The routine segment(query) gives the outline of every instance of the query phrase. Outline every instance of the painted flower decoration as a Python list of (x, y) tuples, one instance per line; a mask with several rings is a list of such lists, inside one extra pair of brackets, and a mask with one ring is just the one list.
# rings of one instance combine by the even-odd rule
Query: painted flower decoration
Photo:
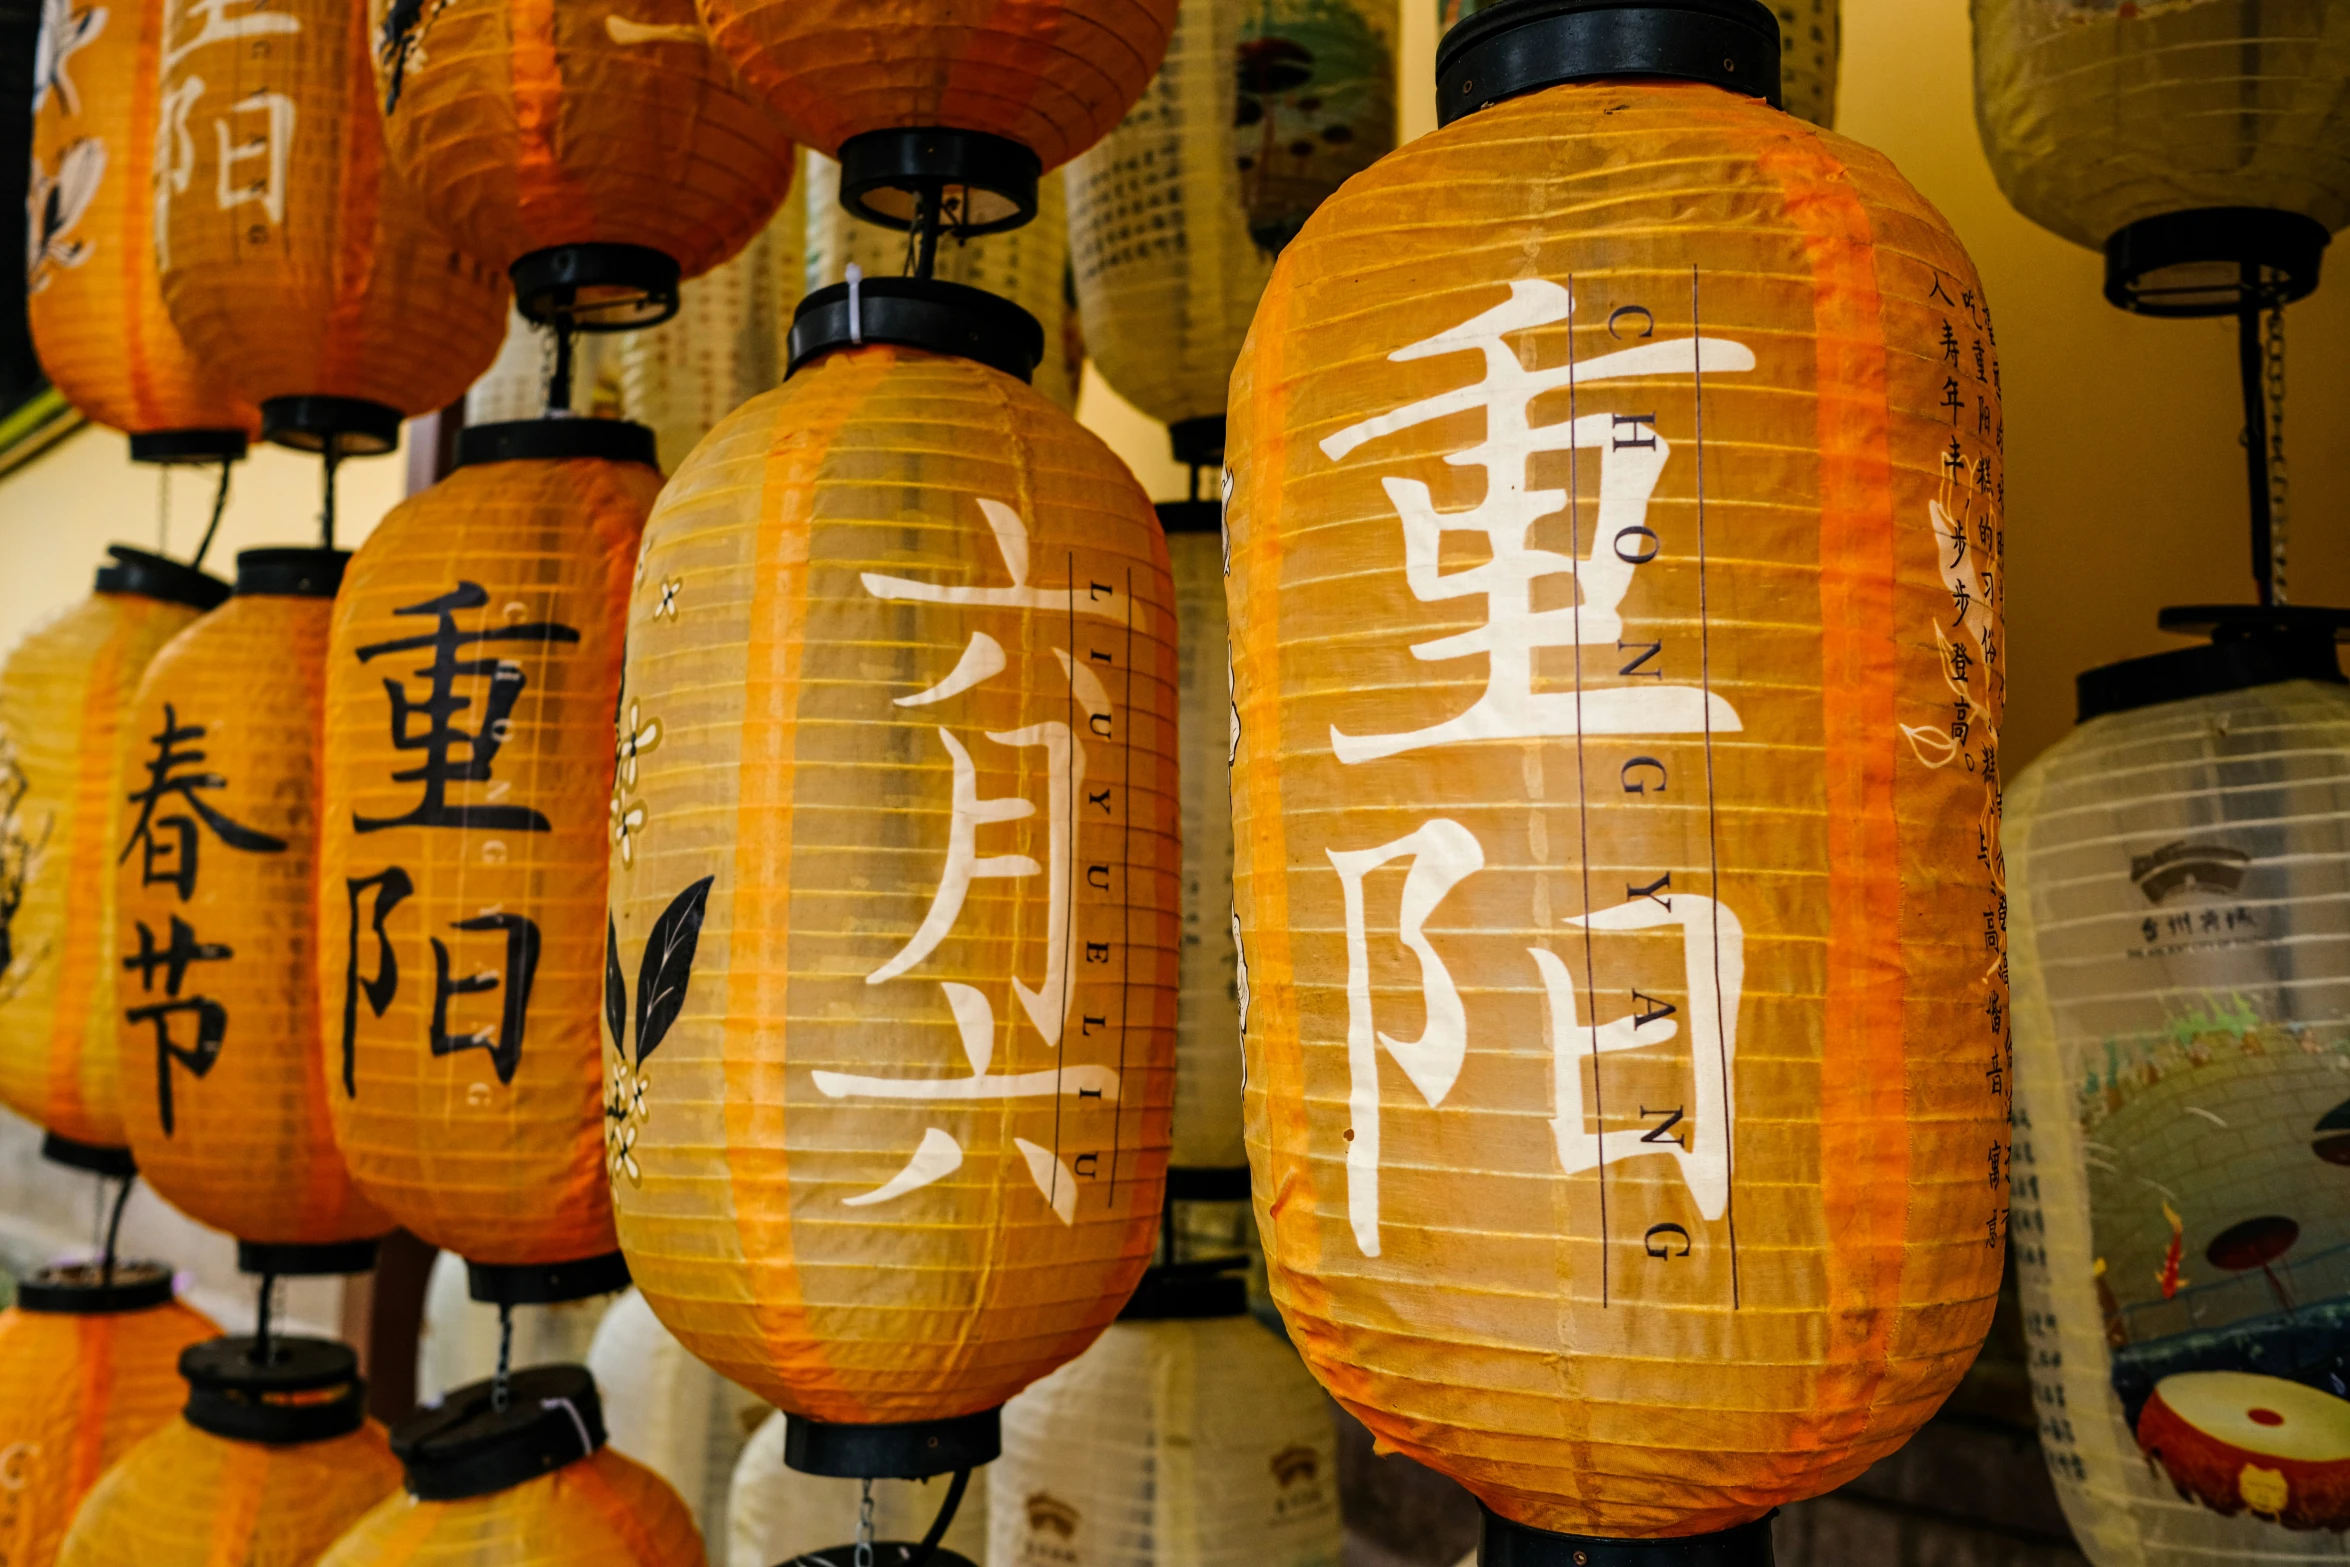
[(616, 751), (616, 781), (623, 790), (634, 790), (638, 780), (638, 765), (640, 756), (658, 745), (661, 735), (661, 726), (659, 720), (643, 721), (639, 703), (630, 701), (625, 723), (619, 730)]
[(612, 1062), (611, 1079), (605, 1100), (607, 1178), (615, 1183), (625, 1176), (633, 1187), (640, 1182), (642, 1172), (633, 1152), (638, 1135), (646, 1117), (649, 1080), (616, 1055)]
[(632, 866), (636, 839), (646, 825), (647, 811), (642, 801), (627, 802), (616, 789), (610, 803), (610, 840), (619, 852), (623, 865)]
[(678, 618), (677, 600), (683, 585), (681, 578), (664, 578), (661, 583), (660, 599), (653, 613), (655, 619), (666, 619), (673, 622)]

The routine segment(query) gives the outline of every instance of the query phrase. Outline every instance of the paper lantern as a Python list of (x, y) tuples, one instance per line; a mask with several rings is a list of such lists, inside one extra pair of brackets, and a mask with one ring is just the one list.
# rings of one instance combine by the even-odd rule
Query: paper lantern
[(1004, 1455), (990, 1469), (990, 1562), (1057, 1562), (1069, 1567), (1235, 1567), (1336, 1567), (1341, 1548), (1336, 1439), (1329, 1402), (1290, 1348), (1248, 1315), (1241, 1281), (1224, 1277), (1207, 1286), (1220, 1295), (1207, 1316), (1137, 1321), (1132, 1310), (1082, 1355), (1014, 1399), (1004, 1410)]
[(675, 311), (679, 278), (700, 276), (739, 251), (769, 218), (792, 180), (789, 135), (712, 48), (689, 0), (608, 0), (515, 8), (498, 0), (441, 0), (431, 5), (372, 0), (378, 84), (390, 160), (465, 254), (512, 274), (523, 313), (540, 321), (563, 315), (605, 330), (664, 318)]
[(177, 633), (228, 596), (228, 584), (160, 555), (112, 545), (113, 564), (100, 568), (94, 594), (28, 633), (0, 669), (0, 1101), (47, 1130), (49, 1156), (112, 1176), (130, 1173), (117, 1063), (115, 998), (119, 974), (112, 935), (118, 750), (145, 740), (122, 729), (146, 665)]
[(2350, 15), (2319, 0), (2227, 0), (2115, 6), (2098, 0), (1975, 0), (1975, 103), (1982, 140), (2003, 193), (2028, 217), (2061, 236), (2108, 254), (2107, 293), (2113, 303), (2159, 315), (2234, 311), (2247, 267), (2257, 286), (2292, 300), (2314, 290), (2328, 238), (2350, 222), (2350, 128), (2337, 107), (2350, 82)]
[(978, 0), (699, 0), (713, 43), (785, 120), (793, 138), (845, 164), (841, 199), (871, 221), (914, 227), (926, 201), (937, 219), (941, 200), (955, 207), (948, 225), (973, 234), (1020, 226), (1037, 215), (1037, 179), (1103, 137), (1142, 94), (1166, 51), (1178, 0), (1026, 0), (1013, 7)]
[(572, 1567), (700, 1567), (706, 1558), (685, 1503), (657, 1475), (607, 1448), (595, 1384), (583, 1368), (559, 1365), (515, 1374), (508, 1401), (495, 1405), (489, 1382), (460, 1389), (436, 1409), (421, 1410), (394, 1426), (391, 1448), (406, 1467), (406, 1489), (369, 1513), (319, 1560), (319, 1567), (506, 1567), (519, 1563), (560, 1562)]
[[(784, 1464), (789, 1416), (773, 1412), (750, 1439), (735, 1467), (728, 1505), (725, 1567), (769, 1567), (833, 1546), (855, 1534), (864, 1486), (856, 1479), (805, 1474)], [(872, 1483), (875, 1539), (882, 1542), (915, 1542), (923, 1538), (939, 1512), (949, 1483), (935, 1478), (927, 1481), (878, 1480)], [(992, 1465), (976, 1469), (940, 1543), (941, 1552), (970, 1563), (988, 1562), (988, 1475)]]
[(619, 1293), (601, 1293), (553, 1303), (518, 1303), (502, 1307), (473, 1299), (469, 1289), (469, 1271), (463, 1259), (448, 1251), (437, 1254), (429, 1271), (418, 1345), (416, 1382), (419, 1404), (435, 1403), (454, 1390), (495, 1376), (503, 1349), (512, 1366), (584, 1363), (600, 1323)]
[[(1063, 294), (1069, 270), (1069, 234), (1063, 179), (1057, 171), (1038, 182), (1036, 220), (1014, 232), (940, 242), (932, 277), (981, 289), (1015, 303), (1040, 322), (1059, 323), (1065, 313)], [(865, 220), (844, 208), (839, 201), (841, 165), (817, 153), (808, 154), (805, 183), (807, 194), (806, 287), (811, 291), (843, 282), (852, 263), (866, 276), (891, 276), (909, 271), (909, 235)], [(1030, 383), (1063, 411), (1073, 411), (1084, 354), (1077, 354), (1074, 371), (1057, 343), (1048, 342)]]
[(260, 407), (265, 438), (332, 457), (387, 452), (397, 443), (399, 420), (451, 404), (496, 355), (508, 296), (504, 278), (442, 240), (419, 197), (385, 164), (382, 127), (374, 112), (365, 15), (355, 0), (289, 0), (232, 14), (204, 0), (167, 0), (158, 113), (155, 237), (164, 303), (192, 354)]
[(133, 459), (157, 461), (231, 460), (243, 455), (258, 414), (192, 359), (163, 309), (152, 243), (152, 182), (164, 0), (75, 5), (69, 0), (44, 6), (36, 58), (27, 270), (28, 314), (43, 372), (84, 416), (129, 434)]
[[(1981, 287), (1959, 241), (1882, 156), (1739, 95), (1766, 88), (1778, 49), (1764, 8), (1707, 1), (1612, 10), (1627, 25), (1591, 41), (1572, 10), (1497, 10), (1453, 29), (1438, 66), (1447, 126), (1409, 144), (1328, 200), (1284, 253), (1233, 381), (1227, 540), (1237, 742), (1233, 784), (1249, 1147), (1276, 1302), (1315, 1375), (1387, 1445), (1463, 1482), (1487, 1506), (1486, 1551), (1571, 1559), (1588, 1541), (1723, 1534), (1721, 1561), (1765, 1560), (1769, 1509), (1835, 1487), (1902, 1443), (1960, 1378), (1990, 1321), (2007, 1209), (2004, 1055), (1983, 1020), (2005, 1005), (1996, 761), (2002, 690), (1999, 398)], [(1680, 81), (1629, 81), (1609, 39), (1644, 49), (1661, 33), (1687, 40)]]
[(756, 1427), (771, 1413), (769, 1407), (694, 1359), (661, 1324), (640, 1293), (632, 1289), (618, 1297), (599, 1325), (585, 1363), (598, 1384), (612, 1447), (659, 1474), (685, 1499), (705, 1537), (721, 1527), (727, 1517), (727, 1495), (736, 1462)]
[[(722, 422), (662, 493), (629, 616), (609, 991), (613, 1195), (633, 1276), (665, 1324), (705, 1363), (797, 1417), (810, 1472), (920, 1477), (986, 1461), (1002, 1401), (1083, 1348), (1113, 1316), (1148, 1260), (1163, 1182), (1171, 1072), (1176, 893), (1172, 599), (1160, 534), (1138, 485), (1102, 443), (1000, 367), (1033, 364), (1041, 333), (1016, 308), (956, 284), (885, 279), (813, 294), (798, 313), (792, 379)], [(824, 1468), (828, 1442), (870, 1457), (880, 1446), (893, 1428), (904, 1467)]]
[(330, 550), (262, 549), (239, 554), (236, 598), (177, 637), (149, 666), (130, 710), (121, 777), (126, 801), (117, 817), (115, 961), (124, 1123), (142, 1172), (160, 1195), (191, 1217), (237, 1237), (246, 1271), (290, 1274), (366, 1272), (391, 1222), (355, 1189), (333, 1140), (320, 1026), (315, 902), (318, 756), (330, 617), (347, 555)]
[(2215, 1561), (2340, 1562), (2350, 1518), (2350, 1417), (2337, 1321), (2350, 1292), (2350, 1100), (2335, 1023), (2350, 988), (2350, 765), (2350, 701), (2334, 653), (2334, 611), (2239, 612), (2217, 642), (2094, 670), (2080, 677), (2081, 726), (2032, 764), (2009, 793), (2015, 959), (2016, 1251), (2044, 1449), (2066, 1515), (2091, 1562), (2166, 1567)]
[(184, 1347), (219, 1334), (210, 1320), (174, 1301), (169, 1270), (150, 1263), (120, 1263), (107, 1283), (96, 1265), (47, 1269), (17, 1286), (14, 1305), (0, 1314), (0, 1452), (8, 1455), (0, 1492), (0, 1558), (13, 1567), (49, 1567), (86, 1493), (123, 1454), (177, 1413), (183, 1392), (174, 1368)]
[(622, 618), (644, 519), (659, 485), (649, 430), (612, 420), (552, 419), (466, 429), (455, 474), (391, 511), (353, 559), (335, 606), (327, 675), (319, 962), (330, 1100), (337, 1140), (362, 1193), (411, 1231), (473, 1263), (477, 1298), (541, 1302), (609, 1291), (627, 1282), (614, 1245), (602, 1163), (601, 1047), (595, 1026), (603, 963), (605, 856), (614, 815), (612, 718), (620, 674)]
[(218, 1339), (185, 1350), (178, 1364), (191, 1389), (183, 1412), (137, 1444), (90, 1492), (58, 1554), (59, 1567), (214, 1567), (222, 1562), (254, 1567), (307, 1567), (366, 1513), (398, 1489), (402, 1475), (381, 1427), (365, 1417), (365, 1387), (348, 1346), (312, 1340), (279, 1341), (268, 1363), (252, 1363), (250, 1339)]

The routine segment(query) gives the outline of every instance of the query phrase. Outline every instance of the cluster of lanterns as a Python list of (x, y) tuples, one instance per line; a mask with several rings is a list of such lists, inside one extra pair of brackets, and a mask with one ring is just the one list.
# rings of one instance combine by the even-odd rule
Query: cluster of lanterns
[[(2344, 718), (2327, 611), (2204, 612), (2217, 644), (2085, 683), (2085, 728), (2020, 784), (2013, 993), (2001, 819), (2005, 483), (1998, 357), (1982, 282), (1952, 230), (1883, 157), (1833, 134), (1833, 2), (1520, 0), (1452, 8), (1433, 134), (1395, 146), (1395, 14), (1377, 0), (767, 0), (147, 3), (111, 25), (52, 5), (36, 151), (58, 223), (34, 239), (34, 328), (59, 387), (148, 460), (224, 464), (257, 435), (324, 457), (323, 538), (240, 555), (235, 579), (118, 546), (92, 597), (35, 632), (0, 671), (12, 903), (0, 994), (0, 1093), (62, 1161), (157, 1193), (233, 1237), (261, 1292), (256, 1333), (221, 1339), (155, 1266), (102, 1259), (30, 1282), (0, 1324), (0, 1445), (26, 1443), (39, 1483), (0, 1494), (0, 1559), (33, 1565), (238, 1560), (692, 1562), (723, 1536), (742, 1560), (894, 1544), (899, 1561), (1324, 1565), (1337, 1555), (1336, 1454), (1322, 1393), (1483, 1503), (1488, 1562), (1582, 1562), (1655, 1540), (1767, 1563), (1771, 1509), (1834, 1487), (1900, 1446), (1955, 1385), (1987, 1328), (2011, 1229), (2075, 1419), (2049, 1446), (2086, 1539), (2283, 1555), (2274, 1532), (2345, 1526), (2339, 1329), (2315, 1330), (2295, 1290), (2339, 1299), (2349, 1121), (2332, 1026)], [(2350, 192), (2331, 119), (2187, 111), (2341, 64), (2328, 21), (2237, 58), (2247, 8), (1982, 3), (1984, 134), (2018, 204), (2109, 252), (2118, 302), (2254, 316), (2306, 291)], [(350, 1348), (271, 1332), (272, 1279), (365, 1271), (395, 1225), (438, 1247), (431, 1408), (379, 1428)], [(498, 362), (450, 475), (396, 507), (354, 555), (333, 547), (333, 476)], [(2193, 1186), (2182, 1080), (2299, 1130), (2223, 1199), (2139, 1197)], [(1169, 431), (1192, 494), (1159, 507), (1071, 411), (1083, 361)], [(516, 1365), (517, 1313), (577, 1311), (629, 1285), (578, 1364)], [(1251, 1228), (1294, 1355), (1250, 1318)]]

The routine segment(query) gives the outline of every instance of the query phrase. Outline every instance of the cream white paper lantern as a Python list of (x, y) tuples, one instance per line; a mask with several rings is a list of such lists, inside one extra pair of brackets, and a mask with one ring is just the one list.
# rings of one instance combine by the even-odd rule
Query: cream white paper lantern
[(632, 1288), (613, 1301), (596, 1330), (585, 1361), (602, 1395), (605, 1422), (612, 1447), (660, 1475), (685, 1499), (706, 1539), (723, 1523), (735, 1463), (770, 1407), (696, 1360), (661, 1324), (640, 1292)]

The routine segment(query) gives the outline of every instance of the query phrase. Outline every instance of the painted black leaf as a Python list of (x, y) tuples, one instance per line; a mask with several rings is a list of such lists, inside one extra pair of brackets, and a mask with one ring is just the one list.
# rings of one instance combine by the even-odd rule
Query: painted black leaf
[(637, 1066), (641, 1068), (671, 1028), (685, 1001), (708, 895), (715, 877), (704, 877), (676, 896), (654, 924), (639, 969), (635, 1014)]
[(624, 977), (618, 960), (616, 927), (608, 911), (604, 996), (604, 1010), (613, 1048), (625, 1055), (627, 1003)]

